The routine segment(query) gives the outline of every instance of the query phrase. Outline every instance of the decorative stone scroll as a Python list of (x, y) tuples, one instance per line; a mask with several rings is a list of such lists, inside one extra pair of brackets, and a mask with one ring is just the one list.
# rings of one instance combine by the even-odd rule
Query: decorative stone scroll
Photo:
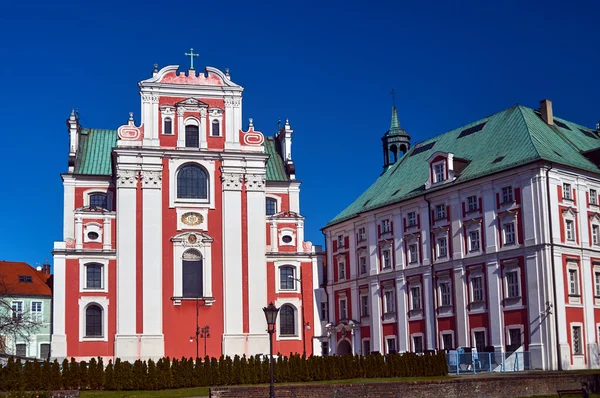
[(128, 119), (128, 124), (118, 127), (118, 133), (119, 139), (129, 141), (138, 141), (143, 138), (143, 134), (140, 128), (136, 127), (134, 123), (133, 114), (134, 113), (130, 112), (129, 121)]
[(245, 179), (246, 189), (249, 191), (264, 191), (265, 187), (265, 175), (255, 174), (246, 174)]
[(138, 176), (138, 170), (117, 170), (117, 188), (136, 188), (137, 184)]
[(233, 190), (241, 190), (242, 178), (242, 174), (238, 173), (222, 173), (221, 179), (224, 191)]
[(162, 184), (162, 175), (161, 171), (154, 171), (142, 170), (141, 173), (142, 188), (160, 189)]

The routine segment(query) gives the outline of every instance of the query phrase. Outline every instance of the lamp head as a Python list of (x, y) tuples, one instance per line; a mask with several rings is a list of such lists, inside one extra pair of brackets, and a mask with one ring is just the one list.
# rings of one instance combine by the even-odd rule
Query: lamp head
[(263, 308), (263, 310), (265, 314), (266, 320), (268, 325), (271, 326), (275, 325), (279, 309), (271, 302), (268, 306)]

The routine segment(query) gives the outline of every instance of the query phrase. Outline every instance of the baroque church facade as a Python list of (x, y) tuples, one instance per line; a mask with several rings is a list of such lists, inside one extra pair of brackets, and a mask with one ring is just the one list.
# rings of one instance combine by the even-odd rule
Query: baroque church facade
[(254, 128), (251, 118), (247, 129), (242, 128), (242, 87), (233, 82), (228, 72), (209, 67), (199, 73), (192, 67), (184, 73), (176, 65), (158, 69), (156, 65), (151, 77), (140, 82), (141, 122), (137, 126), (131, 114), (128, 123), (115, 130), (81, 127), (77, 113), (73, 111), (67, 122), (70, 140), (67, 172), (62, 175), (64, 190), (64, 239), (54, 245), (54, 283), (52, 357), (144, 359), (148, 358), (235, 355), (269, 353), (269, 341), (263, 308), (271, 301), (280, 308), (273, 352), (321, 354), (320, 283), (323, 273), (323, 254), (304, 237), (304, 218), (300, 212), (300, 188), (292, 156), (292, 127), (287, 121), (274, 136), (266, 137)]

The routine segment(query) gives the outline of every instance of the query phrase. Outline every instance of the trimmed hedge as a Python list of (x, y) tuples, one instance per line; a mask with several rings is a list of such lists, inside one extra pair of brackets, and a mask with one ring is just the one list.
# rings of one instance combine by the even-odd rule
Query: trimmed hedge
[[(7, 365), (0, 369), (0, 391), (22, 390), (37, 391), (49, 391), (65, 389), (120, 390), (155, 390), (176, 388), (269, 383), (269, 360), (261, 360), (261, 356), (249, 357), (236, 355), (233, 359), (228, 356), (222, 356), (218, 359), (206, 357), (194, 360), (185, 358), (177, 359), (163, 358), (155, 362), (151, 360), (143, 361), (137, 360), (133, 364), (116, 359), (114, 363), (110, 361), (105, 367), (101, 358), (78, 362), (65, 359), (60, 366), (58, 362), (23, 362), (9, 358)], [(419, 377), (448, 375), (445, 353), (418, 355), (412, 353), (383, 355), (378, 354), (363, 356), (312, 356), (305, 358), (293, 353), (288, 357), (278, 356), (274, 369), (276, 382), (308, 382), (313, 381), (384, 377)]]

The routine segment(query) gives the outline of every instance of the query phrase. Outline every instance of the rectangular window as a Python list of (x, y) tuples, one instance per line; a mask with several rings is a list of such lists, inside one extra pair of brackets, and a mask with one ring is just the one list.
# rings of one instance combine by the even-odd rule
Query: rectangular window
[(483, 331), (476, 331), (472, 334), (474, 335), (474, 340), (475, 346), (478, 352), (483, 352), (485, 348), (486, 344), (485, 332)]
[(511, 186), (507, 186), (502, 188), (502, 203), (507, 203), (512, 202), (514, 201), (513, 196), (513, 190)]
[(361, 305), (361, 315), (362, 317), (366, 317), (369, 316), (369, 305), (368, 296), (366, 295), (362, 295), (361, 297), (360, 295)]
[(600, 243), (600, 226), (595, 224), (593, 225), (592, 226), (592, 241), (593, 245), (599, 245)]
[(13, 301), (12, 304), (12, 316), (13, 320), (18, 321), (22, 320), (23, 310), (23, 302), (21, 301)]
[(522, 345), (521, 336), (521, 332), (520, 328), (509, 328), (509, 341), (510, 339), (511, 350), (507, 350), (507, 351), (511, 351), (513, 352), (518, 349)]
[(421, 290), (420, 286), (415, 286), (410, 288), (411, 298), (411, 310), (421, 310)]
[(172, 119), (170, 118), (165, 118), (164, 125), (164, 134), (172, 134)]
[(341, 299), (339, 303), (340, 303), (340, 320), (346, 320), (347, 318), (347, 304), (346, 299)]
[(566, 239), (569, 241), (573, 241), (575, 240), (574, 227), (574, 222), (571, 220), (567, 220), (565, 221), (565, 225)]
[(370, 345), (370, 340), (363, 340), (363, 350), (362, 354), (365, 355), (370, 354), (371, 350)]
[(579, 293), (578, 285), (579, 285), (578, 277), (578, 273), (576, 269), (570, 269), (568, 270), (569, 280), (569, 294), (572, 295), (578, 295)]
[(338, 248), (343, 248), (344, 246), (344, 237), (343, 235), (339, 235), (337, 238), (338, 246)]
[(294, 268), (290, 266), (283, 266), (279, 268), (280, 280), (280, 290), (296, 290), (295, 282), (296, 282), (294, 274)]
[(438, 220), (445, 219), (446, 217), (446, 206), (442, 204), (443, 205), (438, 205), (436, 206), (435, 215), (435, 219)]
[(407, 213), (407, 227), (412, 227), (417, 225), (416, 218), (416, 213), (414, 212), (411, 212)]
[(358, 233), (358, 238), (359, 242), (362, 242), (366, 240), (366, 230), (363, 226), (362, 228), (359, 228)]
[(50, 357), (50, 344), (44, 343), (42, 344), (40, 344), (40, 353), (39, 358), (45, 359)]
[(36, 322), (37, 323), (42, 322), (42, 315), (43, 317), (42, 310), (42, 302), (38, 301), (32, 301), (31, 304), (31, 316), (32, 322)]
[(471, 252), (480, 250), (480, 243), (479, 230), (474, 230), (476, 231), (470, 231), (469, 234), (469, 251)]
[(563, 186), (563, 199), (572, 200), (572, 193), (571, 184), (564, 183)]
[(392, 291), (385, 291), (384, 295), (385, 301), (385, 313), (394, 313), (395, 311), (395, 307), (394, 292)]
[(504, 237), (505, 241), (504, 243), (505, 245), (514, 244), (516, 240), (515, 239), (515, 225), (512, 221), (511, 223), (508, 223), (504, 224)]
[(16, 350), (15, 355), (19, 357), (26, 357), (27, 355), (27, 345), (23, 343), (19, 343), (21, 344), (16, 344)]
[(391, 268), (391, 260), (390, 251), (388, 250), (384, 250), (382, 253), (382, 258), (383, 268), (386, 269)]
[(211, 136), (220, 136), (220, 124), (218, 120), (214, 119), (211, 124), (212, 126)]
[(447, 255), (447, 238), (443, 237), (445, 238), (441, 238), (437, 239), (438, 253), (438, 257), (446, 257)]
[(469, 212), (478, 210), (477, 196), (471, 196), (467, 197), (467, 211)]
[(520, 297), (519, 280), (519, 276), (517, 270), (511, 271), (506, 272), (507, 295), (508, 298), (515, 298)]
[(454, 348), (453, 345), (453, 337), (451, 333), (446, 333), (442, 334), (442, 341), (443, 349), (448, 350), (450, 350)]
[(581, 326), (573, 326), (572, 329), (572, 335), (573, 351), (573, 355), (583, 355), (582, 338), (581, 330)]
[(594, 273), (595, 279), (595, 294), (596, 298), (600, 298), (600, 271), (599, 273), (598, 271)]
[(440, 294), (440, 300), (441, 306), (450, 306), (451, 304), (451, 296), (450, 283), (448, 282), (443, 282), (439, 284)]
[(346, 279), (345, 276), (345, 271), (346, 269), (345, 264), (344, 262), (340, 262), (338, 265), (338, 278), (339, 280), (343, 280)]
[(435, 183), (440, 182), (445, 180), (445, 168), (443, 163), (439, 163), (441, 164), (435, 164), (434, 167), (434, 171)]
[(93, 264), (85, 264), (86, 276), (86, 289), (103, 289), (103, 264), (91, 263)]
[(414, 336), (412, 337), (413, 343), (413, 352), (418, 353), (422, 353), (423, 351), (423, 337), (421, 336)]
[(321, 303), (321, 320), (327, 320), (327, 303)]
[(409, 263), (412, 264), (418, 263), (418, 248), (417, 244), (410, 244), (408, 247), (408, 251)]
[(478, 277), (473, 277), (471, 280), (472, 294), (473, 302), (480, 302), (484, 301), (483, 281), (483, 277), (481, 276), (476, 276)]
[(386, 233), (390, 232), (390, 221), (386, 219), (387, 220), (383, 220), (381, 224), (381, 231), (382, 233)]
[(359, 259), (360, 269), (360, 273), (362, 274), (366, 274), (367, 272), (367, 263), (366, 258), (365, 256), (361, 256)]
[(594, 189), (590, 189), (589, 194), (589, 201), (591, 205), (597, 205), (598, 203), (598, 195), (596, 190)]
[(390, 354), (396, 353), (396, 341), (394, 337), (388, 337), (387, 339), (386, 337), (387, 349), (387, 353)]

